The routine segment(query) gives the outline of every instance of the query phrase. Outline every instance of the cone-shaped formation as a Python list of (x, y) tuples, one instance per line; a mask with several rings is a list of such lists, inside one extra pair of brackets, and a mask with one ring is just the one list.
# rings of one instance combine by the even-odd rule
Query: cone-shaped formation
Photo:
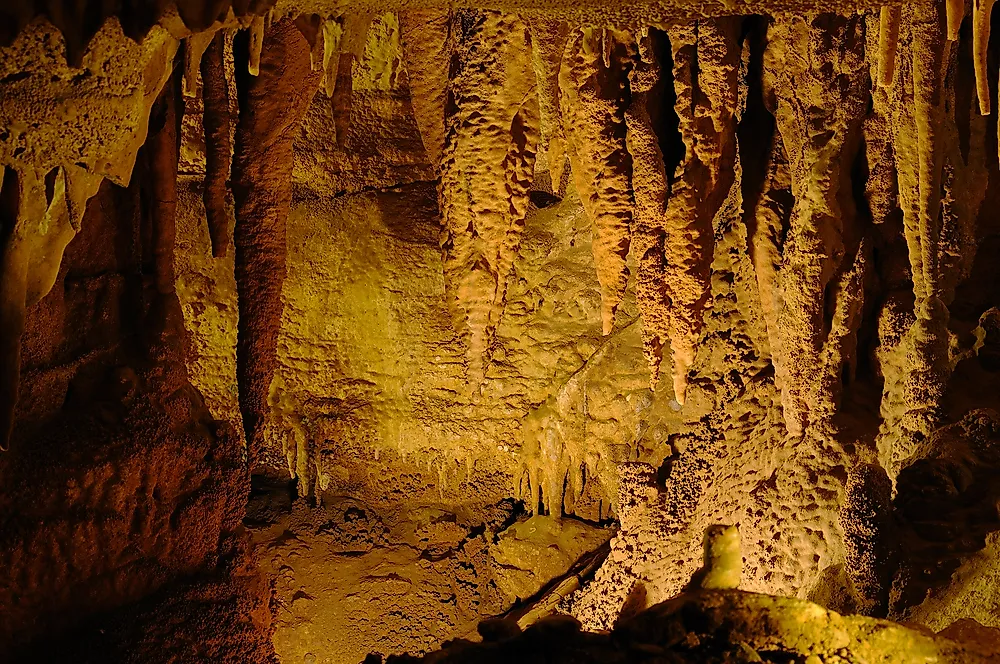
[[(777, 342), (772, 351), (787, 430), (798, 436), (809, 421), (819, 421), (833, 412), (835, 394), (828, 392), (828, 374), (839, 377), (844, 353), (850, 358), (852, 350), (839, 347), (849, 342), (860, 320), (859, 299), (863, 293), (856, 282), (864, 268), (864, 257), (854, 230), (856, 214), (851, 193), (841, 186), (857, 151), (856, 135), (868, 102), (862, 17), (821, 19), (814, 20), (813, 27), (822, 27), (827, 38), (821, 41), (811, 39), (804, 19), (777, 20), (768, 33), (769, 46), (765, 54), (765, 84), (776, 101), (775, 116), (777, 129), (788, 157), (791, 188), (795, 198), (780, 252), (782, 260), (776, 274), (782, 299), (776, 318), (768, 319), (769, 336)], [(808, 90), (816, 102), (806, 109), (797, 101), (802, 90)], [(768, 298), (766, 283), (760, 283), (762, 299)], [(830, 85), (831, 73), (842, 83)]]
[(450, 61), (449, 39), (451, 16), (448, 11), (408, 11), (400, 14), (400, 24), (412, 107), (414, 115), (429, 162), (438, 169), (445, 142), (445, 109)]
[(535, 17), (529, 21), (531, 33), (532, 61), (537, 81), (541, 126), (540, 160), (545, 160), (539, 166), (545, 166), (549, 174), (551, 190), (556, 195), (563, 194), (566, 162), (566, 144), (561, 116), (559, 92), (559, 72), (569, 33), (569, 27), (565, 22)]
[(569, 37), (560, 72), (560, 104), (574, 184), (593, 226), (593, 249), (598, 279), (601, 287), (603, 333), (609, 335), (614, 325), (615, 313), (625, 293), (629, 272), (626, 261), (629, 250), (633, 211), (632, 178), (632, 160), (627, 149), (625, 113), (628, 103), (627, 80), (633, 57), (628, 37), (614, 31), (594, 28), (581, 28), (573, 31)]
[[(670, 29), (670, 38), (674, 67), (675, 110), (679, 119), (679, 129), (686, 151), (672, 187), (662, 228), (663, 269), (661, 280), (668, 304), (666, 340), (657, 330), (656, 342), (662, 347), (668, 338), (672, 354), (675, 400), (684, 404), (688, 370), (693, 363), (710, 290), (710, 268), (713, 256), (713, 221), (733, 183), (736, 146), (734, 117), (737, 105), (737, 84), (741, 50), (739, 43), (739, 22), (730, 19), (700, 21), (693, 26)], [(646, 347), (653, 364), (657, 349)]]
[(483, 364), (504, 307), (507, 283), (519, 246), (532, 183), (539, 128), (539, 113), (526, 24), (515, 16), (469, 10), (456, 13), (452, 23), (454, 37), (445, 122), (446, 131), (441, 163), (440, 204), (444, 229), (442, 237), (446, 286), (457, 329), (467, 338), (467, 360), (470, 377), (476, 382), (483, 377)]
[(236, 211), (235, 240), (235, 271), (239, 305), (239, 321), (237, 351), (237, 375), (240, 403), (251, 460), (261, 447), (260, 432), (270, 410), (268, 396), (277, 361), (277, 343), (283, 308), (281, 294), (285, 274), (286, 243), (285, 228), (291, 197), (292, 149), (300, 123), (320, 83), (321, 73), (311, 68), (309, 44), (292, 20), (283, 20), (272, 25), (264, 36), (258, 75), (246, 81), (247, 87), (236, 132), (236, 142), (233, 166), (233, 191)]

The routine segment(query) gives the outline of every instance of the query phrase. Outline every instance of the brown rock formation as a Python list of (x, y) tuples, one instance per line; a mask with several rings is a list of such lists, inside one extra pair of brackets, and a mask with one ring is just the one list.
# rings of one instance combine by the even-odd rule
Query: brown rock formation
[(293, 21), (286, 20), (274, 23), (264, 36), (259, 74), (244, 82), (233, 164), (233, 192), (236, 205), (235, 246), (235, 267), (240, 309), (237, 360), (240, 403), (251, 459), (261, 448), (260, 431), (270, 411), (269, 394), (276, 364), (277, 341), (282, 309), (281, 288), (284, 281), (286, 248), (285, 225), (291, 200), (292, 145), (301, 120), (320, 82), (321, 73), (311, 69), (308, 43)]

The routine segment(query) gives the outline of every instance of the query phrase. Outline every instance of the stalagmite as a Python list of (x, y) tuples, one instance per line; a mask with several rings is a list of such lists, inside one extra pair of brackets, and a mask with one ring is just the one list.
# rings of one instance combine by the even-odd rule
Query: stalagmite
[(629, 249), (633, 202), (631, 179), (632, 165), (626, 142), (626, 126), (624, 118), (627, 98), (626, 82), (631, 58), (627, 45), (619, 40), (613, 31), (593, 28), (582, 28), (571, 32), (560, 72), (560, 104), (574, 182), (586, 212), (593, 225), (593, 250), (602, 298), (602, 325), (605, 336), (610, 333), (614, 325), (615, 314), (625, 292), (629, 273), (626, 261)]
[(225, 34), (220, 30), (215, 35), (201, 62), (204, 107), (203, 122), (206, 150), (206, 164), (203, 196), (204, 200), (213, 256), (222, 257), (226, 255), (230, 237), (230, 226), (227, 196), (231, 159), (229, 93), (224, 64)]
[[(973, 53), (976, 83), (980, 112), (984, 115), (989, 115), (991, 111), (991, 104), (987, 66), (987, 53), (989, 44), (991, 25), (991, 13), (995, 0), (973, 0)], [(949, 0), (949, 5), (955, 0)]]
[[(451, 29), (459, 33), (454, 46), (449, 84), (449, 112), (445, 119), (446, 133), (441, 163), (440, 204), (443, 221), (444, 272), (456, 329), (467, 338), (467, 359), (469, 374), (477, 384), (483, 377), (484, 366), (506, 299), (507, 283), (520, 242), (532, 181), (539, 129), (539, 113), (526, 24), (512, 15), (470, 11), (457, 13)], [(492, 87), (492, 93), (484, 95), (482, 90)]]
[(545, 160), (550, 179), (552, 192), (558, 195), (562, 194), (566, 162), (566, 144), (559, 104), (559, 72), (569, 33), (569, 26), (563, 21), (534, 17), (528, 20), (531, 36), (532, 60), (537, 83), (541, 123), (541, 141), (539, 158)]
[(259, 75), (261, 59), (261, 51), (263, 47), (265, 26), (265, 17), (261, 16), (255, 16), (250, 24), (248, 71), (251, 76), (255, 76)]
[(437, 10), (418, 11), (412, 10), (400, 13), (400, 24), (411, 102), (415, 119), (428, 160), (435, 168), (439, 167), (445, 139), (444, 117), (450, 59), (449, 45), (451, 20), (450, 12)]
[(727, 166), (734, 161), (736, 152), (735, 121), (738, 73), (741, 51), (738, 41), (739, 23), (731, 19), (703, 20), (693, 26), (672, 28), (669, 32), (674, 65), (675, 111), (679, 119), (679, 130), (686, 149), (684, 158), (675, 175), (662, 225), (662, 287), (665, 291), (667, 338), (657, 339), (661, 347), (669, 340), (672, 358), (675, 400), (684, 404), (688, 370), (693, 363), (710, 291), (710, 268), (713, 256), (713, 220), (734, 181), (734, 170)]
[(900, 23), (900, 8), (896, 6), (883, 6), (880, 11), (880, 24), (878, 50), (878, 65), (877, 72), (879, 86), (886, 88), (891, 87), (894, 78), (896, 54), (898, 42)]
[(310, 68), (308, 43), (291, 20), (283, 20), (275, 23), (265, 36), (259, 76), (246, 82), (247, 88), (237, 128), (232, 182), (236, 213), (234, 237), (236, 254), (235, 268), (239, 307), (237, 354), (237, 374), (240, 407), (243, 415), (250, 458), (254, 460), (262, 448), (261, 429), (269, 413), (268, 396), (276, 365), (277, 338), (282, 314), (281, 290), (286, 270), (285, 262), (286, 252), (285, 225), (291, 200), (292, 149), (300, 123), (319, 84), (321, 74)]

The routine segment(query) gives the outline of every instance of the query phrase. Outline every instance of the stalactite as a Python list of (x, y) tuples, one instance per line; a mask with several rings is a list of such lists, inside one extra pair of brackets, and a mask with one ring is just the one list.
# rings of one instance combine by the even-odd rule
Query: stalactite
[(629, 273), (626, 260), (629, 250), (633, 203), (631, 180), (632, 166), (626, 143), (625, 109), (627, 104), (626, 82), (631, 58), (628, 47), (618, 39), (613, 31), (593, 28), (582, 28), (571, 32), (560, 72), (560, 104), (574, 184), (593, 227), (593, 250), (602, 298), (602, 323), (605, 336), (613, 330), (615, 314), (625, 292)]
[[(898, 109), (892, 131), (903, 229), (908, 251), (914, 301), (912, 309), (896, 302), (886, 306), (880, 326), (881, 348), (879, 360), (885, 378), (881, 408), (883, 421), (877, 441), (880, 462), (894, 480), (939, 421), (939, 405), (955, 362), (949, 350), (949, 306), (957, 285), (971, 266), (974, 221), (986, 193), (985, 142), (985, 118), (974, 115), (969, 119), (967, 155), (963, 153), (959, 136), (957, 98), (954, 88), (962, 83), (956, 73), (945, 86), (946, 73), (960, 70), (952, 65), (957, 55), (940, 32), (940, 6), (922, 3), (904, 8), (905, 25), (912, 48), (899, 84), (888, 102)], [(972, 56), (974, 73), (978, 56), (974, 45)], [(979, 88), (983, 80), (977, 77), (972, 87)]]
[(200, 66), (203, 85), (203, 95), (204, 109), (203, 122), (206, 150), (206, 164), (203, 196), (204, 200), (213, 256), (218, 258), (226, 255), (230, 237), (230, 225), (227, 201), (228, 183), (231, 159), (229, 93), (224, 64), (225, 34), (219, 30), (208, 46)]
[(562, 21), (534, 17), (529, 20), (531, 36), (532, 60), (537, 83), (541, 122), (540, 167), (545, 165), (549, 174), (552, 192), (562, 196), (566, 162), (566, 144), (559, 104), (559, 71), (569, 35), (569, 26)]
[(470, 11), (456, 14), (452, 29), (459, 34), (454, 46), (448, 91), (445, 144), (441, 163), (440, 204), (444, 228), (442, 239), (445, 278), (456, 327), (468, 340), (468, 373), (475, 383), (482, 379), (486, 358), (506, 300), (507, 281), (517, 254), (532, 183), (539, 128), (539, 112), (526, 25), (512, 15)]
[[(947, 37), (949, 41), (958, 41), (962, 22), (963, 22), (965, 13), (965, 0), (946, 0)], [(977, 1), (973, 0), (974, 4)]]
[(151, 174), (152, 202), (150, 213), (152, 225), (152, 243), (155, 287), (159, 295), (172, 295), (175, 291), (175, 282), (173, 261), (176, 227), (177, 189), (177, 174), (179, 155), (181, 115), (184, 107), (178, 98), (179, 87), (171, 81), (167, 84), (159, 101), (162, 127), (154, 129), (146, 145), (148, 167)]
[(449, 40), (450, 26), (450, 12), (437, 10), (409, 11), (400, 13), (400, 23), (411, 102), (416, 122), (428, 160), (435, 168), (439, 167), (445, 139), (444, 117), (450, 60)]
[(339, 20), (330, 19), (323, 22), (322, 27), (323, 62), (323, 76), (322, 85), (325, 93), (328, 98), (333, 96), (336, 84), (339, 64), (340, 42), (343, 32), (343, 28)]
[(281, 291), (286, 270), (285, 225), (291, 200), (292, 149), (299, 125), (320, 82), (321, 74), (310, 68), (308, 43), (291, 20), (275, 22), (265, 36), (259, 76), (249, 80), (236, 132), (232, 185), (236, 207), (235, 244), (235, 268), (239, 307), (237, 354), (237, 374), (240, 403), (251, 460), (262, 450), (262, 428), (269, 412), (268, 396), (277, 361), (277, 339), (282, 313)]
[(660, 78), (660, 66), (653, 49), (651, 38), (648, 31), (637, 36), (638, 57), (629, 75), (631, 91), (631, 102), (625, 115), (627, 127), (627, 146), (633, 162), (633, 185), (635, 201), (634, 224), (632, 231), (632, 250), (638, 257), (637, 300), (642, 319), (644, 353), (650, 366), (651, 386), (655, 386), (664, 345), (669, 342), (669, 303), (664, 271), (665, 211), (669, 186), (662, 153), (649, 109), (651, 91)]
[(194, 34), (184, 41), (184, 60), (183, 93), (185, 97), (193, 98), (197, 96), (198, 88), (198, 77), (200, 72), (202, 59), (206, 50), (218, 33), (211, 30)]
[[(917, 141), (916, 159), (917, 175), (917, 190), (916, 229), (908, 224), (915, 233), (915, 244), (918, 248), (918, 261), (911, 258), (914, 274), (914, 287), (920, 311), (931, 306), (930, 299), (939, 297), (937, 270), (942, 157), (940, 129), (942, 121), (944, 98), (943, 92), (946, 45), (935, 25), (937, 12), (931, 11), (928, 16), (915, 9), (911, 22), (913, 67), (911, 71), (913, 90), (913, 117)], [(989, 104), (987, 87), (987, 111)]]
[(672, 360), (675, 400), (684, 404), (687, 384), (687, 372), (693, 362), (710, 291), (710, 268), (713, 256), (713, 220), (734, 181), (734, 170), (729, 166), (736, 160), (735, 115), (737, 104), (737, 82), (741, 51), (738, 41), (739, 22), (731, 19), (702, 20), (693, 26), (672, 28), (669, 32), (674, 64), (675, 110), (679, 119), (679, 128), (686, 152), (671, 189), (663, 225), (663, 283), (669, 308), (666, 315)]
[[(839, 297), (856, 298), (860, 294), (847, 289), (827, 288), (854, 265), (844, 260), (850, 249), (855, 212), (850, 191), (842, 188), (857, 146), (856, 137), (869, 102), (861, 17), (842, 18), (826, 15), (813, 20), (810, 27), (824, 30), (827, 36), (821, 43), (811, 40), (804, 19), (777, 20), (768, 33), (769, 43), (765, 56), (765, 86), (776, 100), (775, 122), (789, 160), (794, 203), (783, 248), (781, 268), (782, 302), (777, 321), (777, 346), (772, 349), (777, 381), (781, 386), (784, 417), (789, 434), (800, 435), (809, 422), (832, 416), (835, 404), (824, 379), (830, 370), (838, 372), (852, 352), (843, 348), (835, 357), (825, 356), (839, 341), (825, 315), (840, 308)], [(800, 89), (811, 89), (813, 97), (807, 109), (799, 101)], [(837, 74), (838, 85), (829, 85), (831, 71)]]
[(363, 56), (367, 37), (374, 15), (365, 13), (352, 13), (342, 17), (342, 34), (339, 42), (340, 52), (334, 88), (331, 100), (337, 143), (340, 148), (345, 147), (349, 130), (353, 101), (353, 63)]
[[(753, 230), (748, 239), (748, 248), (754, 269), (769, 346), (772, 357), (779, 351), (781, 343), (779, 335), (778, 320), (781, 304), (782, 283), (780, 269), (782, 262), (783, 242), (794, 201), (791, 191), (791, 179), (788, 162), (780, 135), (775, 134), (772, 138), (767, 165), (768, 169), (753, 216)], [(782, 376), (776, 372), (775, 385), (780, 391), (783, 387)]]
[(248, 71), (251, 76), (259, 76), (261, 57), (261, 53), (263, 46), (265, 27), (265, 16), (254, 16), (251, 22), (250, 26)]
[[(974, 64), (976, 83), (980, 112), (984, 115), (989, 115), (991, 111), (991, 104), (987, 66), (987, 54), (989, 43), (991, 24), (991, 13), (995, 0), (973, 0), (973, 42)], [(955, 0), (949, 0), (949, 9)]]
[(877, 78), (879, 85), (884, 88), (891, 87), (894, 78), (896, 55), (900, 25), (900, 8), (896, 6), (883, 6), (880, 11), (880, 24), (878, 50), (878, 59)]

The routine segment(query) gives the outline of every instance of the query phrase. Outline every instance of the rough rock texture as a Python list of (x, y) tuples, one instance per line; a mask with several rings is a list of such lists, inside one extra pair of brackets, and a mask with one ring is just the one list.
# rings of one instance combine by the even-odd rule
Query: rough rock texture
[(515, 16), (489, 12), (459, 11), (453, 18), (454, 43), (446, 95), (444, 145), (441, 157), (440, 207), (444, 231), (441, 239), (449, 304), (455, 311), (456, 326), (466, 344), (469, 379), (473, 389), (480, 383), (506, 300), (507, 284), (521, 239), (534, 170), (539, 134), (538, 96), (531, 62), (527, 25)]
[[(426, 541), (407, 539), (389, 566), (416, 566), (467, 537), (499, 551), (511, 543), (455, 525), (506, 501), (520, 500), (526, 513), (621, 524), (601, 568), (561, 605), (590, 628), (609, 628), (680, 592), (702, 566), (698, 582), (797, 597), (794, 601), (702, 594), (689, 611), (745, 616), (798, 611), (867, 635), (873, 623), (834, 616), (809, 604), (946, 625), (967, 618), (996, 623), (974, 574), (991, 568), (997, 528), (994, 440), (999, 349), (996, 109), (991, 108), (990, 2), (972, 5), (924, 0), (860, 12), (837, 1), (816, 10), (788, 4), (723, 7), (731, 16), (670, 23), (705, 6), (627, 3), (566, 24), (542, 5), (517, 16), (490, 9), (412, 7), (401, 17), (382, 8), (290, 0), (275, 6), (183, 5), (156, 25), (152, 11), (95, 26), (105, 7), (78, 3), (86, 18), (63, 38), (43, 21), (30, 24), (0, 55), (2, 285), (0, 289), (0, 400), (14, 446), (3, 464), (4, 542), (13, 646), (106, 620), (150, 653), (176, 613), (183, 658), (197, 659), (198, 597), (253, 617), (227, 636), (206, 637), (224, 658), (267, 661), (265, 597), (238, 540), (247, 483), (239, 430), (260, 473), (289, 476), (303, 524), (347, 498), (388, 515), (402, 503), (441, 510)], [(60, 259), (102, 177), (132, 188), (94, 198), (109, 208), (72, 261)], [(235, 122), (235, 257), (220, 258), (227, 218), (225, 114)], [(362, 653), (362, 638), (406, 649), (422, 600), (348, 646)], [(425, 649), (497, 607), (460, 610), (457, 590), (442, 627), (420, 632), (412, 648)], [(329, 583), (313, 532), (304, 544), (272, 538), (279, 555), (319, 560), (303, 577)], [(549, 551), (529, 570), (504, 570), (508, 600), (536, 588)], [(732, 556), (726, 529), (715, 531), (718, 555), (702, 558), (702, 537), (715, 524), (739, 524), (742, 557)], [(289, 584), (280, 591), (292, 608), (320, 606)], [(379, 556), (343, 566), (368, 577)], [(293, 612), (284, 629), (308, 631)], [(89, 336), (95, 319), (113, 328)], [(403, 587), (391, 577), (382, 598)]]

